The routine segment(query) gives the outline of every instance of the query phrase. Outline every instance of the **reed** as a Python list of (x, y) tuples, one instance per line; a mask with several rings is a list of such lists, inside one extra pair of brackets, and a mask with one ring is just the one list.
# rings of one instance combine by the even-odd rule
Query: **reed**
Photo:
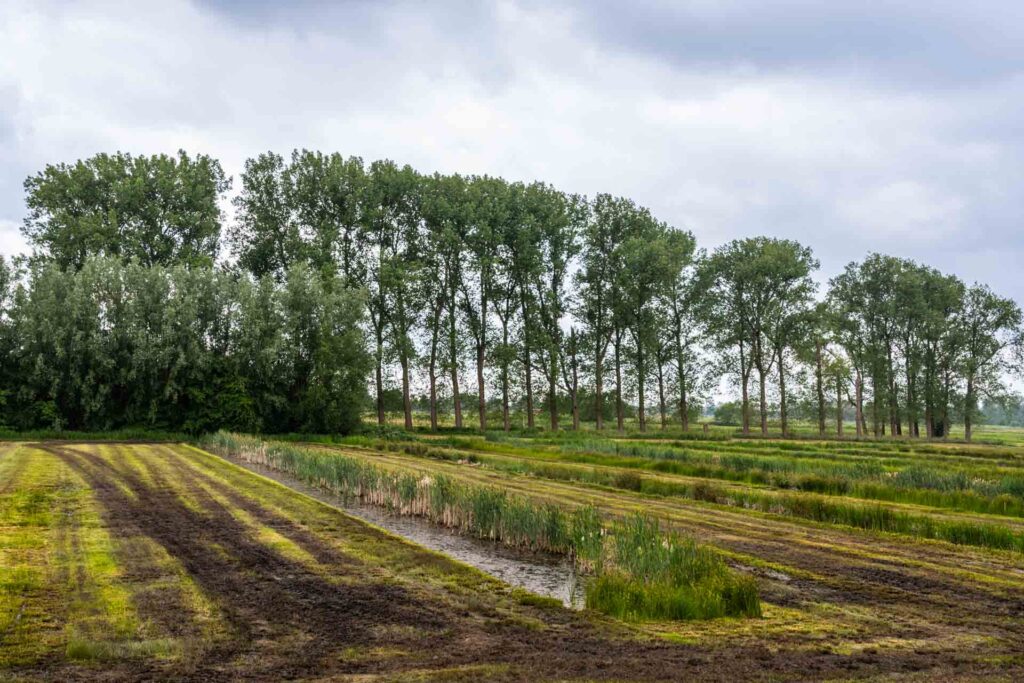
[[(760, 605), (753, 579), (733, 573), (714, 551), (673, 533), (663, 533), (655, 522), (645, 517), (608, 524), (593, 507), (585, 506), (569, 511), (551, 503), (541, 503), (494, 488), (463, 483), (441, 474), (428, 476), (392, 471), (337, 452), (306, 449), (289, 444), (268, 443), (254, 437), (219, 432), (203, 439), (204, 448), (285, 473), (344, 497), (356, 497), (371, 504), (382, 505), (399, 514), (420, 516), (465, 533), (509, 545), (570, 555), (590, 577), (586, 584), (587, 606), (629, 619), (704, 619), (722, 616), (760, 616)], [(627, 610), (613, 599), (616, 585), (629, 597)], [(643, 597), (647, 585), (651, 596)]]
[[(497, 449), (494, 455), (482, 454), (476, 458), (496, 469), (509, 473), (559, 481), (570, 481), (665, 497), (676, 496), (727, 506), (753, 510), (873, 531), (892, 533), (965, 545), (1024, 552), (1024, 536), (996, 523), (937, 519), (928, 515), (903, 512), (882, 505), (829, 498), (832, 488), (826, 485), (798, 487), (798, 492), (775, 491), (753, 488), (747, 490), (717, 485), (712, 481), (694, 483), (641, 476), (638, 472), (621, 472), (533, 459), (527, 456), (503, 454)], [(895, 502), (907, 502), (1010, 515), (1018, 513), (1021, 503), (1019, 498), (1006, 494), (983, 500), (972, 492), (952, 492), (928, 490), (909, 490), (865, 483), (852, 485), (845, 490), (847, 496)], [(591, 454), (583, 454), (572, 460), (626, 468), (647, 465), (660, 472), (694, 475), (676, 462), (643, 460), (637, 457), (618, 457), (613, 460)], [(454, 462), (474, 457), (463, 452), (415, 444), (390, 443), (376, 446), (412, 455)], [(534, 456), (546, 457), (542, 452)]]

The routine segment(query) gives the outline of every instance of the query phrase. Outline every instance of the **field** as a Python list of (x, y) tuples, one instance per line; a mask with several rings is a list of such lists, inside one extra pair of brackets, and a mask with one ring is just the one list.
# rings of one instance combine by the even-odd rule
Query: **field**
[[(564, 680), (795, 679), (1020, 680), (1024, 672), (1024, 450), (1016, 445), (919, 444), (680, 438), (518, 437), (490, 435), (363, 437), (277, 445), (221, 434), (199, 445), (43, 441), (0, 444), (0, 677), (54, 680), (156, 678), (203, 680), (318, 678), (337, 680)], [(609, 558), (584, 551), (573, 524), (593, 513), (620, 544), (639, 512), (658, 522), (658, 547), (671, 533), (694, 539), (713, 552), (715, 582), (752, 579), (761, 599), (741, 616), (716, 616), (714, 610), (681, 618), (644, 616), (588, 594), (591, 609), (578, 612), (495, 581), (482, 573), (410, 543), (219, 457), (273, 466), (287, 478), (368, 500), (507, 543), (572, 552), (619, 566), (609, 577), (633, 578), (643, 571), (621, 549)], [(481, 500), (492, 506), (487, 526)], [(469, 500), (476, 513), (460, 515)]]

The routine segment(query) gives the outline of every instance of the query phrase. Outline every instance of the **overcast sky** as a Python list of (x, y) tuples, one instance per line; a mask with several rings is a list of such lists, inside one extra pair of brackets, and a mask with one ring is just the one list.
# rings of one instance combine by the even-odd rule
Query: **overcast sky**
[(1024, 1), (699, 0), (668, 2), (230, 2), (68, 2), (3, 0), (0, 4), (0, 253), (22, 252), (23, 180), (48, 163), (74, 160), (102, 151), (208, 153), (220, 159), (228, 173), (236, 176), (246, 158), (269, 149), (286, 154), (296, 146), (409, 163), (420, 170), (493, 174), (516, 180), (544, 180), (570, 192), (624, 194), (651, 208), (662, 219), (695, 232), (700, 245), (710, 248), (734, 237), (765, 234), (798, 239), (815, 249), (827, 277), (873, 250), (913, 258), (1024, 300), (1024, 183)]

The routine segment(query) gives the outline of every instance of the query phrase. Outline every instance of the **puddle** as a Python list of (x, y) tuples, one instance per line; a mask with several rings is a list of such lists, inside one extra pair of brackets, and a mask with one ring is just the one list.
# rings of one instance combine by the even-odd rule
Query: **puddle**
[(545, 553), (533, 553), (512, 548), (496, 543), (461, 535), (422, 518), (392, 514), (382, 507), (362, 503), (357, 500), (346, 501), (341, 497), (310, 486), (286, 474), (234, 458), (224, 458), (246, 469), (270, 478), (420, 545), (439, 552), (478, 569), (504, 582), (536, 594), (557, 599), (569, 608), (582, 609), (584, 600), (583, 587), (571, 563), (567, 558)]

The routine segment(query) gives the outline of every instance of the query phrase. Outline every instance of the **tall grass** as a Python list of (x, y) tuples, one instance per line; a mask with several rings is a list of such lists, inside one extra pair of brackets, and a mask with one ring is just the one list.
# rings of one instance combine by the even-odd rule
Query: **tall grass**
[(760, 606), (754, 579), (732, 572), (714, 551), (673, 533), (662, 533), (656, 522), (644, 517), (607, 525), (594, 508), (587, 506), (568, 511), (554, 504), (543, 504), (490, 487), (466, 484), (443, 475), (428, 476), (392, 471), (341, 453), (300, 448), (290, 444), (268, 443), (256, 438), (222, 432), (203, 438), (203, 447), (259, 465), (290, 474), (305, 482), (346, 497), (355, 497), (402, 514), (420, 516), (471, 535), (519, 547), (525, 547), (572, 555), (579, 567), (592, 575), (586, 583), (587, 606), (628, 619), (704, 619), (722, 616), (760, 616)]
[(613, 568), (595, 577), (586, 593), (586, 606), (628, 620), (648, 618), (673, 620), (704, 619), (733, 615), (761, 615), (760, 606), (755, 584), (750, 577), (740, 577), (726, 566), (719, 555), (687, 538), (662, 531), (657, 521), (645, 515), (638, 514), (617, 524), (613, 536)]

